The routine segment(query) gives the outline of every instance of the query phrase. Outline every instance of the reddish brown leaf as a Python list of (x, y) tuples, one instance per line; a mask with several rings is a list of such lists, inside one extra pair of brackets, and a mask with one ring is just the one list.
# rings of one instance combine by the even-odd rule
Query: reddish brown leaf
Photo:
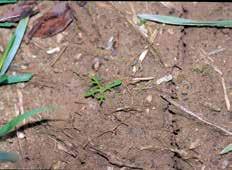
[(32, 16), (39, 12), (39, 10), (37, 9), (35, 9), (35, 7), (37, 4), (38, 3), (34, 0), (27, 0), (29, 1), (24, 1), (14, 5), (13, 7), (9, 9), (9, 11), (4, 14), (4, 15), (0, 17), (0, 22), (17, 22), (23, 18), (27, 16)]
[(51, 36), (53, 36), (67, 28), (68, 25), (72, 22), (74, 17), (73, 12), (73, 11), (67, 2), (59, 2), (48, 12), (46, 13), (41, 17), (37, 19), (32, 28), (27, 35), (28, 39), (32, 39), (30, 38), (35, 37), (45, 38)]

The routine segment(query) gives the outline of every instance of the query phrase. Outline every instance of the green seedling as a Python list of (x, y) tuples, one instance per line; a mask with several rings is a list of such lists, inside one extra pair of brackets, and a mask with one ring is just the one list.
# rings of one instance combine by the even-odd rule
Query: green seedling
[(93, 97), (97, 99), (100, 103), (100, 105), (104, 102), (105, 98), (105, 95), (106, 91), (111, 91), (111, 89), (121, 85), (122, 83), (122, 81), (120, 80), (116, 80), (112, 82), (105, 85), (102, 84), (101, 79), (97, 76), (96, 75), (91, 77), (91, 88), (85, 93), (85, 97)]
[(138, 25), (141, 26), (146, 24), (146, 20), (144, 19), (139, 18), (139, 20)]

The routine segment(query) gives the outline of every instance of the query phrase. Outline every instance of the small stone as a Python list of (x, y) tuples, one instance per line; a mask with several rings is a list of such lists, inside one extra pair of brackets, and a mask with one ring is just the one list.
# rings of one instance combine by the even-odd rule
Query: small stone
[(83, 54), (79, 53), (75, 56), (74, 55), (74, 59), (77, 61), (79, 61), (81, 59), (82, 55)]
[(149, 107), (148, 109), (147, 107), (145, 111), (147, 112), (145, 113), (147, 113), (151, 112), (150, 111)]
[(60, 51), (60, 47), (55, 47), (57, 48), (48, 48), (50, 49), (45, 52), (48, 54), (52, 54), (56, 53)]
[(21, 65), (21, 69), (25, 70), (26, 68), (27, 70), (27, 66), (23, 65)]
[(172, 75), (167, 75), (157, 80), (156, 83), (158, 85), (164, 82), (167, 82), (172, 80), (173, 79)]
[(56, 38), (57, 43), (61, 43), (64, 37), (62, 33), (61, 33), (57, 35)]
[(153, 102), (152, 101), (152, 95), (148, 95), (146, 98), (146, 101), (149, 103)]
[(93, 71), (98, 71), (100, 67), (101, 63), (99, 58), (95, 58), (93, 61), (93, 63), (92, 68), (95, 70)]
[(21, 139), (25, 138), (25, 134), (22, 132), (17, 132), (17, 136), (20, 140)]

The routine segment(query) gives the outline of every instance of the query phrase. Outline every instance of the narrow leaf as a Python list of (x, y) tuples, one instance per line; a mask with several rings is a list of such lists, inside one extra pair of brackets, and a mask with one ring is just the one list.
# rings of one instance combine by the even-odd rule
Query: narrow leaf
[(225, 154), (232, 151), (232, 144), (230, 144), (224, 148), (220, 153), (221, 154)]
[(0, 74), (1, 75), (5, 74), (5, 73), (8, 69), (17, 52), (18, 48), (19, 48), (25, 32), (26, 30), (29, 19), (29, 17), (22, 19), (19, 23), (16, 29), (15, 34), (15, 39), (13, 44), (10, 50), (6, 59), (5, 60), (1, 71)]
[(0, 128), (0, 137), (4, 136), (8, 133), (20, 123), (25, 119), (27, 119), (31, 116), (35, 115), (42, 112), (48, 111), (52, 109), (51, 107), (43, 107), (41, 108), (33, 109), (33, 110), (26, 112), (25, 113), (14, 118), (6, 124), (1, 127)]
[(15, 3), (18, 1), (16, 0), (0, 0), (0, 4), (4, 4)]
[(158, 15), (148, 14), (138, 14), (137, 16), (141, 19), (146, 20), (163, 23), (166, 24), (176, 25), (185, 26), (200, 26), (217, 27), (227, 27), (232, 28), (232, 20), (226, 20), (208, 21), (203, 21), (187, 19), (177, 17), (169, 16)]
[(0, 152), (0, 162), (9, 162), (7, 161), (13, 162), (17, 162), (15, 161), (19, 160), (19, 157), (17, 153), (11, 152)]
[(14, 33), (11, 37), (10, 41), (9, 41), (5, 50), (1, 58), (0, 59), (0, 71), (6, 58), (7, 57), (10, 50), (12, 46), (15, 39), (15, 35)]
[(7, 22), (2, 22), (4, 23), (0, 23), (0, 27), (7, 28), (12, 27), (17, 25), (15, 23)]
[(25, 74), (10, 75), (6, 75), (0, 76), (0, 85), (11, 84), (19, 83), (23, 82), (27, 82), (28, 81), (32, 78), (32, 74), (30, 73), (23, 73)]

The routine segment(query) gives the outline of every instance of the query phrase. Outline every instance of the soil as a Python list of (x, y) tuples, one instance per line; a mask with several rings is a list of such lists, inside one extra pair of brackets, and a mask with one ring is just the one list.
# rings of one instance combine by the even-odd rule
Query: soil
[[(0, 163), (2, 169), (14, 168), (33, 169), (124, 170), (134, 169), (157, 170), (171, 170), (200, 169), (204, 170), (219, 169), (232, 169), (232, 157), (231, 153), (223, 155), (219, 154), (224, 147), (231, 143), (231, 137), (216, 129), (190, 116), (185, 112), (161, 98), (161, 95), (168, 96), (184, 107), (211, 123), (231, 131), (231, 112), (226, 106), (221, 77), (225, 79), (225, 85), (229, 100), (232, 100), (232, 66), (231, 29), (208, 28), (173, 26), (150, 22), (146, 22), (145, 26), (149, 32), (149, 37), (144, 37), (133, 23), (133, 16), (138, 13), (151, 13), (203, 20), (232, 19), (232, 3), (188, 2), (172, 3), (173, 7), (166, 6), (158, 2), (89, 2), (82, 7), (75, 2), (69, 1), (75, 11), (76, 21), (72, 22), (65, 31), (57, 35), (46, 39), (34, 38), (27, 45), (24, 41), (8, 73), (19, 72), (30, 72), (34, 74), (33, 79), (27, 83), (1, 87), (1, 125), (15, 116), (15, 107), (19, 102), (19, 95), (23, 94), (23, 106), (26, 111), (40, 106), (53, 105), (57, 106), (57, 110), (47, 113), (43, 113), (32, 118), (17, 131), (25, 133), (25, 138), (18, 138), (15, 130), (1, 141), (1, 151), (13, 151), (20, 154), (21, 160), (17, 163)], [(89, 75), (98, 74), (105, 83), (118, 79), (123, 81), (122, 85), (106, 93), (106, 99), (101, 106), (95, 98), (85, 98), (84, 94), (89, 89), (90, 83)], [(5, 47), (12, 31), (8, 29), (0, 29), (1, 46)], [(141, 69), (133, 73), (133, 68), (140, 55), (148, 47), (149, 51), (141, 64)], [(53, 5), (55, 1), (44, 1), (39, 3), (43, 13)], [(173, 76), (173, 80), (157, 85), (155, 81), (169, 74)], [(114, 51), (105, 49), (108, 41), (114, 35), (115, 42)], [(133, 83), (132, 78), (154, 77), (150, 80)], [(59, 53), (46, 54), (47, 49), (60, 47)], [(151, 32), (157, 33), (153, 44), (148, 41)], [(29, 29), (33, 23), (40, 14), (30, 18)], [(2, 13), (9, 5), (1, 6)], [(223, 75), (219, 74), (215, 68), (219, 69)], [(218, 49), (222, 51), (214, 52)]]

